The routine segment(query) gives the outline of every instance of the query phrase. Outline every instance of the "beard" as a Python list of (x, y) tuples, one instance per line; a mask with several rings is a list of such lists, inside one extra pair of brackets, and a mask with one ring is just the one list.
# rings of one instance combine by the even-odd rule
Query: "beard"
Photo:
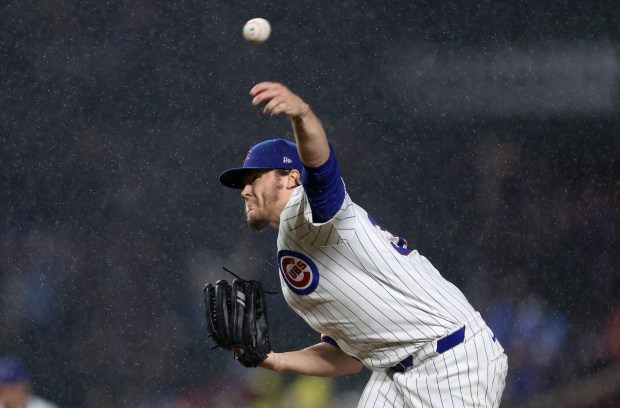
[(254, 209), (254, 216), (250, 215), (248, 210), (246, 208), (246, 222), (249, 227), (254, 231), (259, 232), (265, 229), (269, 224), (269, 220), (267, 217), (258, 215), (256, 216), (258, 210)]
[[(254, 231), (259, 232), (263, 230), (269, 225), (271, 220), (269, 210), (274, 208), (280, 197), (280, 192), (284, 189), (284, 185), (277, 176), (270, 189), (265, 196), (265, 199), (261, 208), (260, 209), (258, 200), (246, 201), (246, 206), (245, 213), (247, 225)], [(252, 215), (249, 214), (248, 204), (250, 206), (252, 211)]]

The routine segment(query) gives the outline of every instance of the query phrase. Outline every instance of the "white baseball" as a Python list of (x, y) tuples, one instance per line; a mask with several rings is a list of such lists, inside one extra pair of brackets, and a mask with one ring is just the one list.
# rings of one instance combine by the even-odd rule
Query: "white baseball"
[(255, 18), (246, 22), (243, 28), (243, 35), (246, 41), (252, 44), (259, 44), (265, 42), (269, 37), (271, 32), (271, 28), (270, 24), (266, 19), (262, 18)]

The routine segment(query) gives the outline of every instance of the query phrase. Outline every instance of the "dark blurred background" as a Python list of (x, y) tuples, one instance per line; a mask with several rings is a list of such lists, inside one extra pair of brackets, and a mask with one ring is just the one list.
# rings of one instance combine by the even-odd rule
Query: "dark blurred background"
[[(250, 103), (249, 90), (257, 81), (281, 81), (306, 99), (322, 119), (340, 159), (349, 194), (388, 229), (404, 237), (467, 295), (505, 345), (510, 365), (503, 406), (553, 405), (542, 398), (591, 387), (569, 401), (579, 407), (618, 406), (617, 377), (610, 376), (620, 358), (620, 285), (617, 237), (620, 193), (620, 5), (614, 1), (477, 1), (292, 2), (187, 0), (19, 0), (0, 4), (0, 214), (0, 354), (23, 357), (31, 373), (36, 393), (64, 407), (231, 407), (238, 406), (355, 407), (369, 372), (338, 380), (306, 379), (241, 368), (227, 352), (209, 349), (201, 297), (204, 283), (227, 277), (221, 266), (278, 288), (274, 231), (252, 234), (245, 225), (239, 193), (220, 186), (216, 178), (223, 169), (240, 165), (249, 147), (265, 138), (292, 137), (286, 118), (267, 119)], [(319, 340), (277, 295), (269, 298), (274, 348), (279, 351), (308, 346)], [(244, 22), (262, 16), (272, 23), (271, 39), (258, 47), (245, 43), (240, 32)]]

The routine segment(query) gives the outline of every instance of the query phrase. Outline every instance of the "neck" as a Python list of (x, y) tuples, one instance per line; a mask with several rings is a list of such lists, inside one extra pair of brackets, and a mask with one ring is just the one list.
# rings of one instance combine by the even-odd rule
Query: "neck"
[(273, 216), (271, 218), (269, 225), (272, 229), (278, 230), (280, 223), (280, 217), (286, 205), (290, 199), (294, 190), (298, 186), (295, 186), (290, 188), (288, 187), (284, 189), (280, 195), (278, 202), (275, 204)]

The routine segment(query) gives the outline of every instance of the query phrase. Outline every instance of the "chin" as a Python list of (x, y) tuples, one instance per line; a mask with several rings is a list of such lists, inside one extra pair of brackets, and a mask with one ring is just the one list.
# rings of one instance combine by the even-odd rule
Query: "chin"
[(268, 220), (262, 219), (252, 218), (248, 216), (246, 219), (247, 225), (253, 230), (259, 232), (265, 229), (269, 224)]

